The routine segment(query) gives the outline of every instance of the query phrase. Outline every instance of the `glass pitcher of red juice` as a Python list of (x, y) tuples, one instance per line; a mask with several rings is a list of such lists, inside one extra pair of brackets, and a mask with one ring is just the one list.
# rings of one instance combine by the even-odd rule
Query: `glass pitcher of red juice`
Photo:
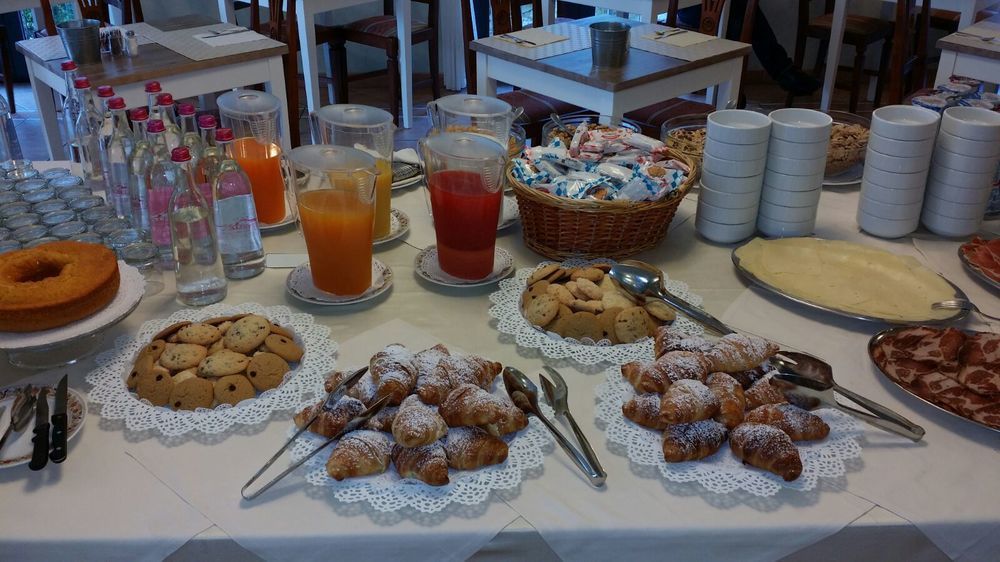
[(439, 264), (443, 271), (459, 279), (476, 280), (489, 276), (493, 268), (497, 225), (502, 204), (503, 173), (507, 158), (507, 149), (491, 137), (469, 132), (453, 133), (446, 132), (422, 138), (419, 143), (424, 162), (436, 236)]

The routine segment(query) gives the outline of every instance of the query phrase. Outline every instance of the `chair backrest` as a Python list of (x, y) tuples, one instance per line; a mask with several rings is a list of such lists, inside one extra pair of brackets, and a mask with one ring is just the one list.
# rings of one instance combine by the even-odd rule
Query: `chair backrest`
[[(702, 0), (702, 11), (698, 32), (710, 35), (717, 35), (720, 28), (722, 14), (727, 0)], [(759, 0), (748, 0), (743, 20), (744, 24), (739, 36), (741, 42), (750, 43), (752, 38), (753, 23), (755, 19), (755, 14)], [(679, 0), (669, 0), (668, 9), (667, 26), (676, 27), (677, 23), (677, 12), (679, 8)]]
[(269, 2), (269, 19), (265, 22), (260, 21), (260, 0), (250, 0), (251, 23), (250, 28), (254, 31), (267, 36), (273, 39), (287, 44), (290, 55), (298, 52), (298, 38), (296, 12), (296, 0), (274, 0)]
[(144, 18), (141, 0), (122, 0), (123, 23), (132, 23), (143, 22)]
[(57, 32), (52, 12), (50, 0), (40, 0), (40, 11), (42, 12), (43, 20), (43, 26), (44, 30), (48, 36), (55, 36)]
[[(542, 27), (542, 15), (541, 0), (490, 0), (490, 10), (492, 14), (493, 35), (508, 33), (523, 30), (523, 25), (521, 15), (521, 7), (528, 5), (532, 6), (532, 27)], [(467, 45), (476, 39), (474, 32), (475, 24), (469, 1), (463, 0), (461, 6), (463, 42)], [(471, 94), (476, 94), (476, 72), (475, 57), (467, 47), (464, 52), (466, 70), (467, 92)]]
[(104, 23), (110, 23), (110, 15), (107, 0), (77, 0), (81, 16), (86, 19), (93, 19), (98, 20)]

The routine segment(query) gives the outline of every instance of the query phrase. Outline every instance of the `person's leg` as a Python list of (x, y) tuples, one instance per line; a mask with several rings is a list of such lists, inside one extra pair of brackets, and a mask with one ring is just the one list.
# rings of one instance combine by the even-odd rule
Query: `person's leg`
[[(773, 79), (784, 89), (796, 95), (807, 95), (819, 88), (820, 84), (818, 80), (794, 67), (793, 62), (775, 34), (759, 5), (754, 13), (753, 30), (751, 42), (754, 53), (769, 76)], [(743, 27), (746, 8), (746, 0), (732, 0), (727, 35), (730, 40), (738, 40)]]

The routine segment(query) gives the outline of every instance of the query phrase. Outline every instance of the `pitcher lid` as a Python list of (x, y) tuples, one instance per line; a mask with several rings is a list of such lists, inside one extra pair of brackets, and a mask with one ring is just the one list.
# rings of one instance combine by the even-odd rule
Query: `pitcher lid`
[(456, 132), (435, 134), (421, 139), (422, 146), (429, 151), (448, 157), (469, 160), (493, 161), (506, 155), (508, 150), (493, 137), (469, 132)]
[(484, 96), (464, 94), (456, 94), (442, 97), (433, 102), (441, 110), (454, 114), (469, 116), (497, 116), (512, 113), (512, 106), (506, 102), (496, 98)]
[(220, 113), (235, 118), (255, 118), (276, 116), (280, 113), (281, 103), (277, 96), (264, 92), (238, 89), (224, 93), (217, 98), (217, 103)]
[(393, 117), (390, 113), (384, 110), (370, 106), (355, 104), (334, 104), (319, 108), (315, 113), (317, 119), (323, 123), (346, 128), (364, 128), (387, 127), (392, 125)]
[(376, 158), (363, 151), (348, 147), (323, 144), (301, 146), (291, 150), (288, 156), (296, 167), (313, 171), (332, 172), (338, 172), (369, 171), (375, 174)]

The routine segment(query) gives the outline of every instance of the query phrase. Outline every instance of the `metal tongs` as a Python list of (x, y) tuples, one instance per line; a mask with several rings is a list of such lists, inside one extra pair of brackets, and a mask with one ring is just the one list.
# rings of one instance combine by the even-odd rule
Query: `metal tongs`
[(300, 435), (310, 427), (322, 413), (332, 411), (336, 404), (346, 393), (368, 370), (367, 366), (354, 372), (338, 384), (327, 396), (322, 407), (254, 474), (241, 489), (241, 494), (244, 499), (251, 500), (257, 497), (342, 436), (357, 429), (382, 409), (389, 400), (388, 396), (381, 398), (347, 423), (343, 430), (328, 439), (303, 458), (293, 464), (277, 476), (253, 493), (247, 494), (248, 488), (258, 480), (261, 476), (295, 441)]

